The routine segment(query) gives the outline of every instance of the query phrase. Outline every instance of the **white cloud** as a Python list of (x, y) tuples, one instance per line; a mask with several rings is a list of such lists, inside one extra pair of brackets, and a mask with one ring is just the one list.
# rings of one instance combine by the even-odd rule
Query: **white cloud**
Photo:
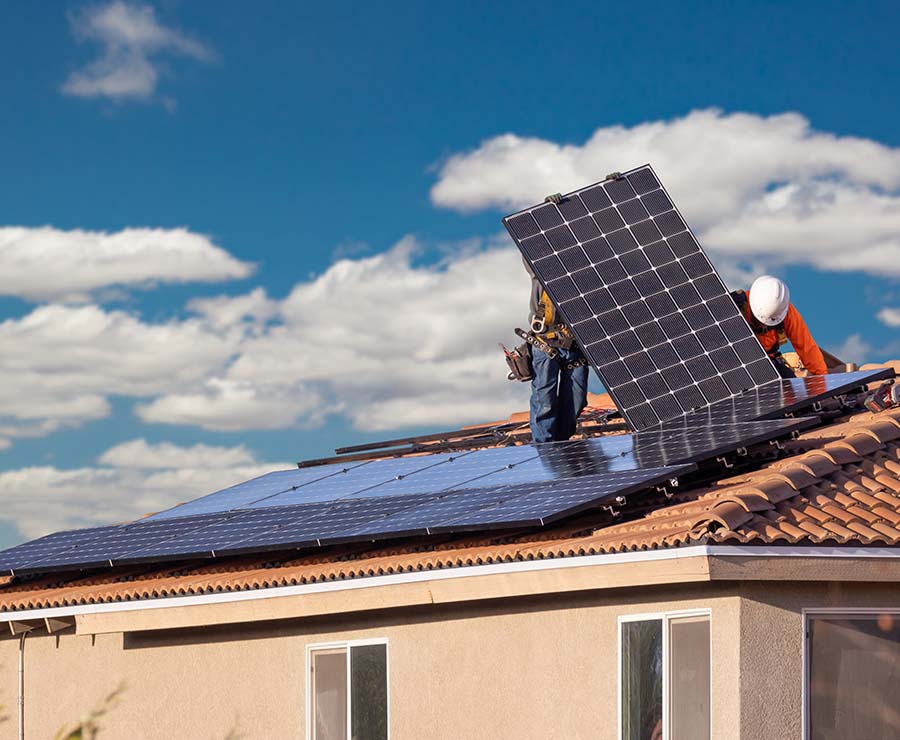
[(156, 283), (215, 282), (248, 277), (253, 271), (253, 265), (236, 259), (205, 236), (182, 229), (129, 228), (115, 233), (78, 230), (65, 231), (52, 228), (0, 227), (0, 295), (10, 295), (32, 300), (86, 300), (91, 292), (114, 286), (144, 286)]
[(150, 397), (203, 381), (210, 374), (224, 368), (239, 347), (244, 333), (239, 329), (220, 330), (199, 318), (151, 324), (123, 311), (107, 311), (95, 305), (81, 306), (44, 305), (36, 308), (23, 317), (0, 322), (0, 409), (0, 437), (40, 436), (63, 426), (74, 426), (109, 414), (108, 396)]
[[(359, 429), (384, 430), (414, 425), (456, 424), (503, 417), (525, 405), (528, 389), (505, 380), (505, 367), (497, 342), (513, 340), (512, 328), (526, 322), (529, 282), (516, 249), (507, 246), (470, 249), (450, 256), (439, 264), (416, 265), (417, 244), (409, 237), (387, 252), (363, 259), (339, 261), (319, 277), (297, 285), (279, 307), (279, 322), (246, 336), (234, 360), (222, 374), (188, 392), (169, 393), (137, 409), (144, 421), (197, 425), (210, 429), (274, 428), (316, 425), (327, 413), (341, 414)], [(233, 313), (224, 297), (217, 300), (219, 315), (244, 315), (246, 296), (241, 296)]]
[(100, 465), (73, 469), (61, 469), (49, 466), (24, 468), (0, 472), (0, 500), (4, 501), (3, 518), (16, 526), (25, 538), (30, 539), (51, 532), (69, 528), (102, 525), (131, 520), (263, 474), (272, 470), (293, 467), (288, 462), (260, 462), (243, 447), (219, 447), (204, 445), (181, 447), (168, 443), (150, 444), (140, 439), (115, 446), (100, 457)]
[(106, 98), (114, 100), (150, 100), (156, 91), (164, 59), (178, 57), (187, 58), (208, 63), (216, 58), (210, 46), (158, 22), (153, 6), (116, 1), (102, 5), (89, 6), (70, 17), (73, 33), (79, 41), (95, 42), (101, 46), (100, 56), (83, 68), (72, 72), (62, 87), (63, 93), (86, 98)]
[(704, 110), (674, 120), (645, 123), (632, 127), (612, 126), (598, 129), (584, 145), (562, 145), (550, 141), (507, 134), (483, 142), (476, 150), (451, 156), (444, 164), (430, 195), (435, 205), (465, 211), (493, 208), (509, 211), (536, 203), (548, 192), (569, 191), (603, 178), (611, 169), (626, 170), (650, 161), (706, 247), (727, 270), (742, 272), (786, 264), (804, 264), (828, 270), (900, 274), (900, 150), (873, 141), (816, 131), (796, 112), (768, 117)]
[(258, 327), (277, 316), (279, 308), (278, 302), (268, 298), (266, 292), (263, 288), (259, 287), (247, 294), (233, 297), (229, 296), (220, 296), (211, 298), (195, 299), (189, 302), (188, 306), (189, 310), (202, 316), (214, 325), (220, 328), (224, 328), (246, 322), (254, 326)]
[(896, 308), (886, 307), (877, 314), (878, 319), (888, 326), (893, 327), (900, 327), (900, 308)]
[(143, 439), (136, 439), (121, 443), (103, 453), (98, 460), (101, 464), (119, 468), (131, 468), (144, 470), (159, 469), (175, 469), (209, 467), (232, 467), (255, 464), (255, 460), (251, 452), (243, 445), (232, 447), (212, 446), (200, 443), (189, 447), (180, 446), (167, 442), (152, 444)]
[(270, 383), (265, 373), (260, 373), (254, 381), (237, 381), (221, 378), (212, 378), (194, 392), (170, 394), (136, 408), (143, 421), (196, 426), (215, 431), (238, 431), (244, 429), (278, 429), (290, 427), (312, 427), (321, 423), (326, 409), (324, 400), (313, 391), (299, 383), (287, 385)]
[(860, 363), (872, 361), (872, 353), (875, 348), (857, 332), (848, 336), (845, 340), (836, 350), (836, 356), (845, 362)]

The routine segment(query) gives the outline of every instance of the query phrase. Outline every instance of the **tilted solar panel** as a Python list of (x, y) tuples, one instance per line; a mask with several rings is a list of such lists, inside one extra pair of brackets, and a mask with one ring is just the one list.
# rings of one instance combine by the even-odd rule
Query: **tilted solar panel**
[(566, 195), (560, 204), (545, 203), (505, 217), (504, 224), (575, 335), (624, 417), (635, 430), (642, 430), (779, 378), (778, 374), (687, 225), (649, 164), (619, 176)]

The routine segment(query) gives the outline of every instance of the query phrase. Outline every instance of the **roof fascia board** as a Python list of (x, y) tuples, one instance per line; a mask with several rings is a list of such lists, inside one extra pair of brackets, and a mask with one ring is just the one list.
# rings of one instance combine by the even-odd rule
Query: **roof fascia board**
[[(816, 561), (817, 567), (812, 571), (816, 580), (835, 580), (837, 574), (848, 580), (900, 580), (900, 548), (697, 545), (679, 548), (513, 562), (451, 568), (288, 586), (185, 596), (19, 610), (0, 613), (0, 623), (30, 619), (76, 617), (78, 633), (134, 631), (286, 618), (425, 604), (448, 603), (571, 591), (719, 580), (762, 580), (788, 577), (792, 572), (803, 580), (811, 580), (807, 561)], [(241, 604), (250, 607), (210, 620), (206, 607)], [(823, 560), (843, 563), (838, 574), (821, 567)], [(794, 566), (772, 568), (772, 563), (782, 559), (795, 561)], [(875, 573), (869, 568), (859, 569), (860, 563), (874, 565)], [(160, 616), (139, 619), (155, 613)], [(502, 583), (496, 577), (505, 576)]]

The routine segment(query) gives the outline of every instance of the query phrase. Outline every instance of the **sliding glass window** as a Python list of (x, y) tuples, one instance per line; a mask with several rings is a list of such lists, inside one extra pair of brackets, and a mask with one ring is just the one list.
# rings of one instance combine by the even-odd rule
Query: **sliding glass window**
[(310, 688), (309, 695), (309, 740), (388, 740), (387, 644), (380, 643), (349, 643), (311, 647), (309, 651)]
[(710, 628), (709, 613), (698, 614), (662, 614), (623, 618), (620, 622), (620, 658), (621, 662), (620, 691), (621, 740), (710, 740)]
[(853, 738), (880, 740), (900, 737), (900, 613), (874, 612), (867, 613), (807, 614), (807, 660), (808, 740), (847, 740)]

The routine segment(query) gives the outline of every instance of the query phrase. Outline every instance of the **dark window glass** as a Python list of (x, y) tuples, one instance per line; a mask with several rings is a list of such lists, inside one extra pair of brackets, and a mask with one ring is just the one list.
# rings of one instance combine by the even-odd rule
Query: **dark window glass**
[(809, 617), (809, 736), (811, 740), (866, 738), (900, 738), (900, 614), (885, 614)]
[(622, 623), (622, 673), (621, 678), (622, 700), (622, 731), (621, 736), (623, 740), (649, 740), (661, 735), (662, 723), (663, 673), (662, 620), (635, 621)]
[(351, 735), (354, 740), (387, 740), (388, 736), (387, 714), (388, 710), (387, 695), (387, 667), (386, 644), (352, 646), (350, 653), (351, 677)]

